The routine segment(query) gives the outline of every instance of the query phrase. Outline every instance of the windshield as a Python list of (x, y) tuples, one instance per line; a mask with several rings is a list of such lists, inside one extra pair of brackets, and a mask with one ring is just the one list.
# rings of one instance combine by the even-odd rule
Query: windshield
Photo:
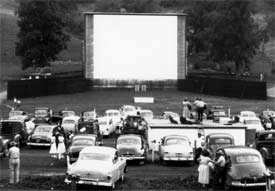
[(46, 110), (36, 110), (35, 112), (35, 116), (46, 116), (48, 114)]
[(141, 139), (139, 138), (120, 138), (119, 140), (118, 138), (117, 144), (132, 145), (140, 145), (141, 143)]
[(73, 141), (72, 145), (75, 146), (94, 146), (95, 144), (95, 140), (87, 139), (77, 139)]
[(256, 117), (256, 115), (252, 113), (242, 113), (241, 116), (244, 117)]
[(84, 112), (83, 115), (85, 117), (94, 117), (95, 115), (95, 113), (93, 112)]
[(254, 124), (260, 124), (260, 121), (258, 120), (245, 120), (245, 124), (251, 125)]
[(131, 107), (126, 107), (122, 110), (124, 110), (124, 112), (130, 112), (135, 111), (135, 108)]
[(52, 129), (51, 127), (43, 126), (38, 126), (35, 130), (35, 132), (41, 132), (50, 133)]
[(72, 111), (63, 111), (62, 114), (63, 117), (70, 116), (74, 116), (76, 114)]
[(96, 153), (84, 153), (80, 154), (79, 160), (92, 160), (105, 161), (109, 161), (111, 160), (111, 156), (106, 154)]
[(106, 116), (111, 116), (109, 117), (115, 116), (119, 116), (119, 113), (115, 112), (110, 112), (106, 114), (108, 115)]
[(149, 118), (153, 118), (153, 113), (151, 112), (141, 112), (141, 116)]
[(68, 120), (64, 120), (63, 123), (64, 124), (74, 124), (76, 122), (74, 120), (66, 119)]
[(258, 162), (260, 161), (260, 157), (256, 155), (238, 155), (240, 156), (236, 156), (236, 159), (237, 163), (247, 163), (254, 162)]
[(166, 141), (166, 145), (179, 145), (177, 144), (184, 145), (188, 145), (188, 141), (186, 139), (182, 138), (168, 138)]

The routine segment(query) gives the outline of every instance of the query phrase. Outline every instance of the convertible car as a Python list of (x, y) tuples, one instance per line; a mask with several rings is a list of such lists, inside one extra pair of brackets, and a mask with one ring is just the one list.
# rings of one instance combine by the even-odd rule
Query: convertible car
[[(255, 149), (250, 147), (240, 146), (227, 146), (229, 147), (224, 147), (217, 150), (217, 152), (221, 150), (224, 154), (227, 162), (226, 184), (226, 188), (233, 187), (262, 187), (266, 186), (266, 177), (270, 175), (270, 172), (265, 165), (262, 158), (260, 152)], [(270, 182), (274, 185), (274, 180)]]
[(33, 134), (29, 136), (28, 140), (27, 145), (32, 146), (50, 147), (51, 143), (51, 138), (53, 133), (53, 129), (57, 126), (55, 125), (50, 125), (44, 124), (46, 125), (40, 125), (35, 128)]
[(144, 162), (146, 159), (147, 154), (148, 150), (148, 146), (144, 138), (140, 135), (131, 134), (127, 134), (125, 135), (120, 135), (117, 140), (116, 143), (116, 147), (118, 151), (118, 155), (121, 157), (123, 157), (128, 160), (140, 160)]
[(71, 165), (68, 165), (68, 169), (66, 175), (65, 183), (78, 185), (80, 184), (84, 184), (100, 186), (106, 186), (110, 187), (114, 190), (117, 180), (123, 180), (126, 172), (126, 160), (122, 158), (118, 157), (117, 150), (110, 147), (91, 146), (83, 149), (80, 153), (77, 161)]
[(97, 143), (97, 136), (93, 134), (78, 134), (80, 135), (75, 135), (70, 142), (70, 145), (68, 149), (69, 161), (71, 163), (75, 162), (77, 159), (79, 155), (79, 152), (84, 148), (88, 146), (95, 146)]
[(167, 161), (193, 161), (194, 157), (193, 153), (193, 149), (191, 145), (191, 143), (188, 137), (187, 136), (179, 135), (169, 135), (164, 137), (163, 137), (159, 146), (159, 154), (160, 162)]

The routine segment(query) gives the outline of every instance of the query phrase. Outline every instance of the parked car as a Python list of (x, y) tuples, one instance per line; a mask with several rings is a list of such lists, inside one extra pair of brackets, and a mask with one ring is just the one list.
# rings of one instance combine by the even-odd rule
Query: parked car
[(110, 119), (111, 119), (113, 124), (116, 126), (118, 126), (121, 120), (121, 115), (119, 110), (111, 109), (105, 111), (104, 116), (105, 116)]
[(65, 117), (72, 116), (76, 116), (75, 112), (74, 111), (66, 110), (62, 110), (61, 112), (60, 110), (60, 115), (64, 118)]
[(259, 117), (265, 129), (271, 129), (273, 127), (274, 129), (275, 125), (275, 111), (270, 110), (267, 110), (263, 111)]
[(167, 161), (186, 161), (193, 162), (194, 158), (193, 147), (192, 149), (191, 143), (188, 137), (183, 135), (168, 135), (164, 137), (161, 140), (159, 147), (159, 156), (160, 162)]
[(19, 146), (25, 144), (27, 141), (28, 135), (26, 127), (24, 122), (20, 120), (3, 120), (2, 122), (1, 120), (0, 136), (1, 136), (4, 143), (8, 148), (11, 141), (15, 141), (20, 144), (19, 145)]
[(109, 136), (113, 133), (115, 132), (115, 126), (112, 121), (113, 120), (111, 120), (107, 117), (99, 117), (98, 120), (99, 127), (101, 135), (105, 136)]
[(99, 186), (105, 186), (110, 187), (114, 189), (118, 180), (124, 180), (125, 175), (126, 171), (126, 160), (120, 157), (118, 157), (117, 150), (113, 148), (109, 147), (93, 146), (89, 146), (81, 150), (78, 158), (76, 162), (71, 165), (69, 165), (67, 170), (65, 182), (69, 184), (69, 183), (78, 185), (83, 184), (89, 184)]
[(264, 130), (264, 126), (263, 128), (261, 121), (258, 117), (250, 117), (248, 118), (243, 118), (243, 122), (246, 127), (247, 125), (247, 129), (255, 129), (256, 131), (257, 132), (262, 131)]
[(44, 124), (46, 125), (39, 125), (35, 128), (33, 133), (28, 137), (28, 140), (27, 145), (31, 146), (50, 147), (51, 145), (51, 136), (52, 138), (54, 128), (58, 126), (54, 125), (50, 125)]
[(9, 113), (9, 118), (15, 116), (23, 116), (21, 115), (26, 116), (27, 116), (27, 113), (25, 111), (17, 110), (11, 110)]
[[(224, 154), (227, 162), (226, 167), (227, 165), (226, 179), (225, 184), (226, 188), (231, 187), (256, 187), (261, 186), (266, 187), (266, 176), (270, 175), (270, 172), (265, 165), (262, 158), (260, 152), (255, 149), (250, 147), (242, 146), (227, 146), (229, 147), (224, 147), (217, 150), (217, 153), (220, 149)], [(274, 184), (274, 181), (271, 182)]]
[(84, 121), (93, 121), (97, 118), (97, 114), (95, 110), (91, 111), (83, 111), (81, 114), (81, 120)]
[(269, 160), (273, 159), (274, 162), (275, 156), (275, 130), (266, 130), (264, 131), (259, 132), (256, 134), (255, 145), (256, 149), (260, 152), (264, 161), (266, 162)]
[(229, 146), (231, 145), (235, 145), (234, 137), (232, 135), (225, 133), (210, 133), (212, 134), (208, 134), (205, 139), (205, 144), (204, 148), (208, 150), (209, 152), (211, 157), (214, 158), (215, 156), (216, 151), (221, 147)]
[(121, 135), (117, 138), (116, 143), (116, 148), (118, 152), (118, 156), (125, 158), (127, 160), (139, 160), (143, 162), (143, 164), (146, 160), (148, 151), (148, 145), (146, 141), (143, 136), (139, 135), (132, 134), (128, 134), (126, 135)]
[(62, 121), (61, 126), (64, 130), (65, 133), (71, 132), (75, 134), (79, 133), (78, 132), (78, 125), (80, 122), (80, 117), (78, 116), (66, 116), (68, 117), (64, 117)]
[(135, 106), (131, 105), (124, 105), (120, 108), (121, 116), (124, 118), (128, 117), (126, 116), (129, 115), (136, 115), (137, 113), (137, 108)]
[(79, 153), (82, 149), (88, 146), (93, 146), (98, 145), (97, 140), (97, 135), (91, 134), (78, 134), (80, 135), (75, 135), (70, 141), (69, 147), (68, 150), (69, 162), (72, 163), (76, 161), (78, 159)]
[(122, 130), (122, 134), (137, 134), (146, 135), (147, 130), (148, 128), (148, 124), (142, 116), (138, 115), (128, 115), (124, 121), (123, 124)]
[(245, 119), (252, 118), (256, 118), (257, 116), (255, 112), (251, 111), (241, 111), (239, 115), (238, 114), (239, 122), (243, 123)]
[(217, 119), (221, 117), (227, 117), (226, 112), (223, 107), (224, 106), (213, 106), (212, 108), (208, 110), (207, 119), (211, 119), (212, 120)]
[(153, 119), (154, 115), (152, 111), (148, 109), (141, 109), (139, 112), (142, 117), (147, 121), (151, 121)]
[(51, 117), (53, 113), (52, 110), (46, 107), (37, 107), (39, 108), (35, 108), (34, 117), (35, 117), (35, 121), (33, 121), (37, 124), (42, 123), (50, 123)]
[(93, 121), (87, 121), (83, 122), (80, 122), (78, 125), (78, 132), (81, 134), (94, 134), (98, 136), (99, 138), (101, 134), (100, 133), (100, 129), (98, 123), (95, 121), (91, 122)]

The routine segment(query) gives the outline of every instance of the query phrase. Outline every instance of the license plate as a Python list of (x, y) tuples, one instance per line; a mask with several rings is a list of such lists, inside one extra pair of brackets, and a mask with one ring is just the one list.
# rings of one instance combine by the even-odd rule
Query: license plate
[(182, 154), (180, 153), (176, 153), (176, 157), (182, 157)]
[(36, 142), (39, 143), (40, 141), (40, 139), (36, 139)]

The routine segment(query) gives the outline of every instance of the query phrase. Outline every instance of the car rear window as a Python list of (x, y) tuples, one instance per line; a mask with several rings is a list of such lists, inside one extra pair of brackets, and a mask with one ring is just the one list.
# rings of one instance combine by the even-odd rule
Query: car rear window
[(63, 123), (66, 124), (70, 124), (74, 123), (74, 120), (64, 120)]
[(118, 138), (117, 144), (120, 144), (133, 145), (141, 144), (141, 142), (140, 138), (120, 138), (119, 140)]
[(77, 146), (94, 146), (95, 144), (95, 140), (81, 139), (76, 139), (78, 140), (74, 140), (72, 145)]
[(260, 161), (260, 157), (256, 155), (238, 155), (240, 156), (236, 156), (236, 162), (239, 163), (247, 163), (254, 162), (258, 162)]
[(110, 155), (98, 153), (83, 153), (81, 154), (80, 155), (79, 160), (91, 160), (106, 161), (111, 160), (111, 159)]
[(40, 126), (36, 128), (35, 131), (36, 132), (43, 132), (48, 133), (46, 132), (51, 132), (51, 129), (53, 128), (44, 126)]
[(182, 138), (168, 138), (166, 141), (166, 145), (179, 145), (177, 144), (184, 145), (188, 145), (188, 141), (186, 139)]
[(212, 139), (210, 142), (210, 144), (231, 144), (232, 142), (232, 140), (228, 138), (215, 138), (217, 139)]

